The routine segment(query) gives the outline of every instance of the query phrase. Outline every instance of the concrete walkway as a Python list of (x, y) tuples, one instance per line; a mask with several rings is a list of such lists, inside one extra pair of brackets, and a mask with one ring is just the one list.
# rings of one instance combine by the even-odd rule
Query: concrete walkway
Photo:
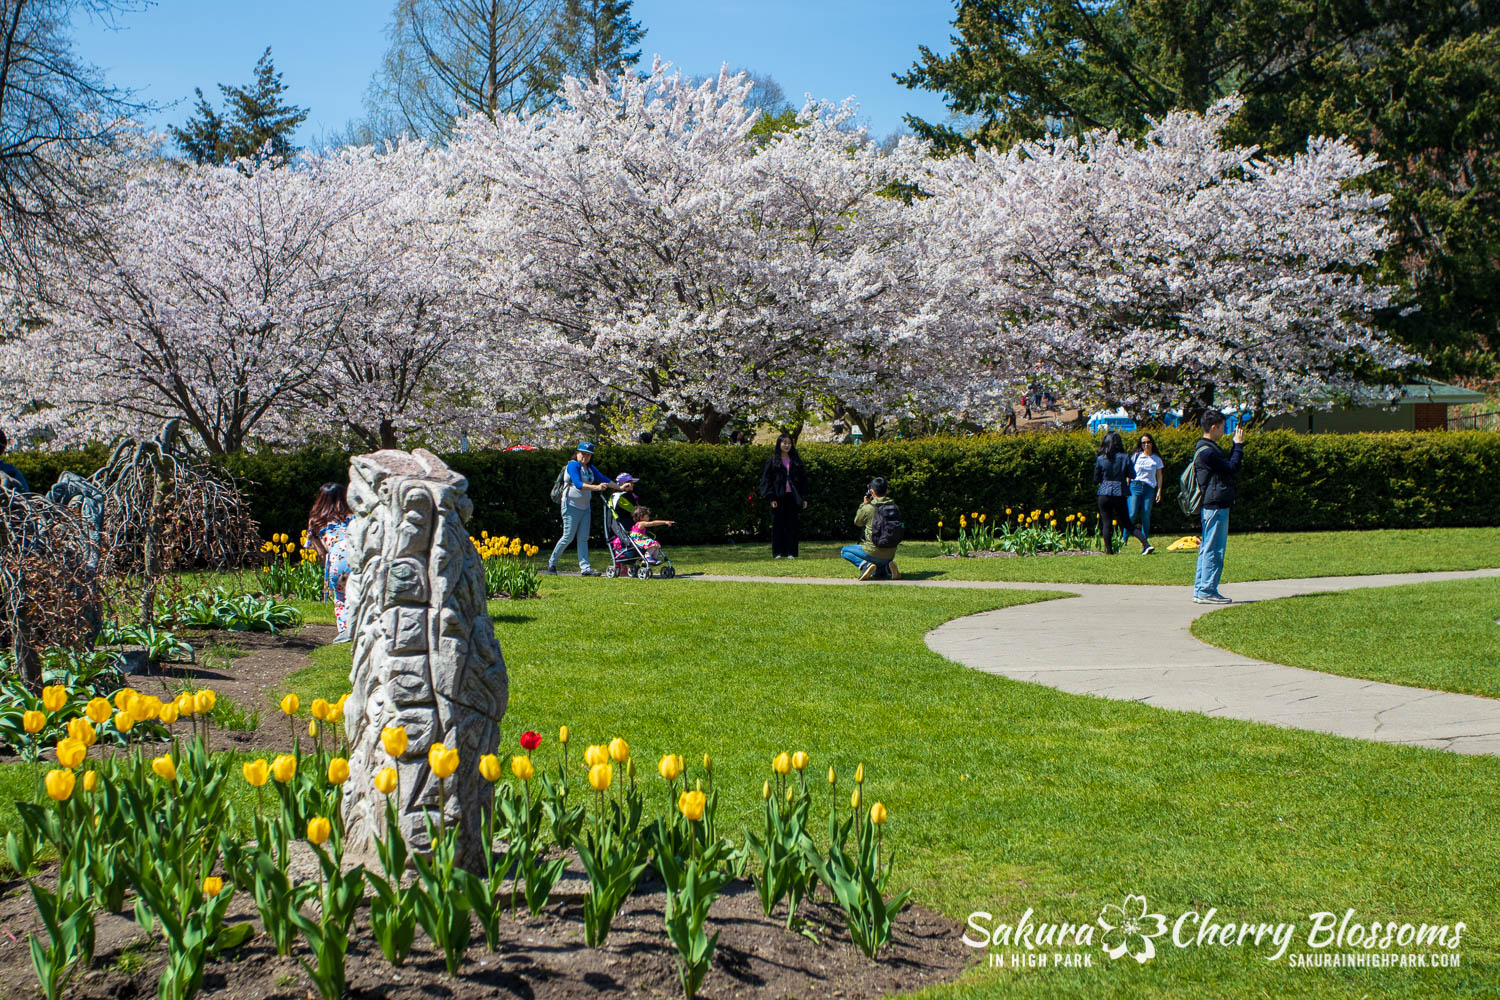
[[(1189, 586), (1097, 585), (975, 581), (905, 580), (884, 585), (1063, 591), (1075, 597), (991, 611), (950, 621), (926, 635), (928, 647), (965, 666), (1078, 694), (1144, 702), (1157, 707), (1253, 721), (1384, 742), (1424, 746), (1470, 754), (1500, 754), (1500, 699), (1455, 694), (1345, 677), (1255, 660), (1202, 643), (1188, 632), (1193, 619), (1219, 608), (1191, 603)], [(1225, 584), (1225, 590), (1239, 603), (1330, 591), (1469, 578), (1500, 578), (1500, 568), (1472, 571), (1315, 578)], [(850, 585), (852, 580), (708, 576), (696, 579)]]

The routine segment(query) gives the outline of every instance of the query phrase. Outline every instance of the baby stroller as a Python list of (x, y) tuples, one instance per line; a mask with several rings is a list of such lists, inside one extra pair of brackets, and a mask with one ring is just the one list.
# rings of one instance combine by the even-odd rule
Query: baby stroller
[(608, 578), (633, 576), (639, 579), (647, 579), (657, 576), (663, 579), (675, 578), (676, 572), (670, 560), (662, 551), (656, 561), (651, 560), (646, 553), (630, 536), (629, 526), (619, 517), (617, 509), (621, 494), (615, 494), (604, 506), (605, 531), (612, 558), (611, 564), (603, 574)]

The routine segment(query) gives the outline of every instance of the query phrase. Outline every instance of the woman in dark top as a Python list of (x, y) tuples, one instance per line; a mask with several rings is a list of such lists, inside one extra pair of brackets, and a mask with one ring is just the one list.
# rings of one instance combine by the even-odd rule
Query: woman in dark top
[(1143, 555), (1154, 551), (1146, 536), (1132, 521), (1126, 498), (1129, 492), (1129, 482), (1133, 475), (1133, 468), (1124, 448), (1122, 439), (1118, 432), (1109, 432), (1105, 437), (1095, 462), (1093, 472), (1096, 488), (1099, 517), (1099, 529), (1103, 535), (1106, 553), (1113, 554), (1115, 523), (1119, 524), (1126, 534), (1135, 536), (1141, 541)]
[(778, 437), (773, 453), (764, 466), (760, 483), (760, 497), (769, 501), (772, 511), (772, 552), (775, 559), (795, 559), (798, 552), (797, 530), (798, 512), (807, 506), (808, 485), (804, 467), (790, 435), (784, 433)]

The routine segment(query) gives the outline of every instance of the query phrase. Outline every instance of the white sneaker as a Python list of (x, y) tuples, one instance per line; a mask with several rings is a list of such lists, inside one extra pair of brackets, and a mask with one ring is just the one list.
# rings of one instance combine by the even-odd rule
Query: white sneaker
[(780, 560), (784, 558), (782, 555), (778, 554), (773, 557), (775, 561), (776, 560)]
[(794, 555), (789, 555), (785, 557), (785, 558), (789, 560), (795, 560), (797, 557)]
[(1148, 544), (1141, 552), (1142, 555), (1147, 555), (1152, 554), (1155, 550), (1154, 546)]
[(877, 567), (873, 562), (866, 561), (861, 564), (859, 579), (861, 581), (867, 581), (873, 578), (876, 571)]

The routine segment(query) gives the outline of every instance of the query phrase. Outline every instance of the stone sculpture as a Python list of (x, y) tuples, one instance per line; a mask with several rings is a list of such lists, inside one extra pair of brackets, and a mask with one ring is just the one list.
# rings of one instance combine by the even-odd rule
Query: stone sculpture
[[(487, 609), (482, 564), (465, 527), (473, 508), (466, 495), (467, 481), (430, 452), (420, 449), (410, 453), (388, 449), (352, 458), (348, 499), (355, 516), (350, 533), (350, 576), (346, 592), (354, 644), (351, 694), (344, 713), (351, 743), (350, 778), (345, 787), (343, 809), (349, 847), (358, 851), (384, 830), (386, 798), (374, 788), (373, 777), (382, 767), (396, 766), (400, 779), (396, 809), (403, 835), (415, 851), (431, 848), (425, 818), (436, 819), (440, 796), (439, 783), (428, 765), (428, 751), (435, 742), (458, 749), (459, 769), (443, 783), (446, 824), (459, 824), (458, 862), (469, 870), (482, 870), (484, 863), (483, 818), (491, 806), (491, 788), (476, 771), (480, 756), (496, 752), (499, 724), (508, 702), (507, 674)], [(385, 727), (405, 728), (410, 742), (399, 760), (391, 761), (380, 737)]]

